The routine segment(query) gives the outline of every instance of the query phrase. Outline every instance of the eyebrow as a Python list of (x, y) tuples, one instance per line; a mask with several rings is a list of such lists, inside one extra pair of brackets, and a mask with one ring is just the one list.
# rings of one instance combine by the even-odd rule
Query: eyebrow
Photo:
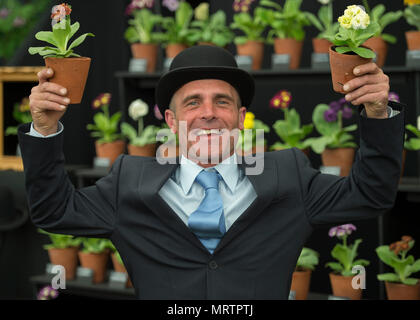
[[(195, 99), (202, 99), (202, 95), (200, 94), (193, 94), (186, 97), (182, 100), (182, 104), (184, 104), (190, 100)], [(224, 98), (234, 103), (234, 98), (227, 94), (221, 93), (217, 93), (214, 97), (214, 99)]]

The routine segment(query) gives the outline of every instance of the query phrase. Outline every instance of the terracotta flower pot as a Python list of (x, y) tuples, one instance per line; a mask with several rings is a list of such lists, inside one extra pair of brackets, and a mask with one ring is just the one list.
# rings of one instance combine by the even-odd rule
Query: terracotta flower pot
[[(127, 271), (124, 265), (119, 262), (117, 258), (115, 253), (112, 253), (111, 256), (112, 261), (114, 269), (116, 272), (127, 273)], [(126, 286), (129, 287), (133, 287), (131, 280), (130, 280), (128, 276)]]
[(342, 54), (338, 53), (334, 50), (335, 46), (331, 46), (329, 50), (329, 55), (331, 74), (332, 78), (333, 88), (335, 92), (344, 93), (343, 86), (345, 83), (355, 78), (356, 77), (353, 72), (353, 70), (356, 66), (370, 62), (372, 59), (363, 58), (355, 54)]
[(373, 37), (365, 41), (363, 45), (371, 49), (375, 52), (376, 56), (376, 63), (381, 69), (384, 65), (386, 60), (388, 49), (388, 44), (380, 37)]
[(291, 288), (292, 291), (295, 291), (295, 300), (306, 300), (309, 290), (310, 286), (311, 274), (312, 270), (306, 270), (302, 271), (297, 271), (293, 272)]
[(420, 281), (415, 285), (406, 285), (401, 283), (397, 283), (385, 281), (385, 284), (388, 300), (420, 300)]
[(131, 44), (131, 49), (133, 58), (138, 59), (145, 59), (147, 60), (147, 64), (146, 71), (149, 72), (155, 72), (156, 68), (158, 46), (157, 44), (153, 44), (133, 43), (135, 44)]
[(346, 276), (338, 275), (330, 272), (329, 276), (332, 289), (333, 295), (339, 297), (344, 297), (349, 298), (352, 300), (360, 300), (362, 296), (362, 289), (353, 289), (352, 284), (352, 282), (353, 276)]
[(179, 157), (180, 152), (179, 147), (179, 146), (170, 144), (172, 145), (165, 145), (163, 148), (165, 149), (160, 149), (158, 148), (157, 152), (159, 153), (159, 157), (168, 158), (169, 156), (172, 157)]
[(76, 104), (81, 102), (83, 96), (84, 90), (88, 75), (91, 61), (91, 58), (86, 57), (60, 58), (48, 57), (44, 59), (46, 67), (53, 69), (54, 73), (53, 77), (49, 81), (60, 85), (64, 87), (68, 90), (67, 96), (70, 100), (70, 104)]
[(49, 258), (51, 263), (55, 265), (62, 265), (65, 269), (65, 276), (66, 280), (74, 279), (78, 263), (78, 253), (79, 247), (70, 247), (61, 249), (55, 248), (48, 249)]
[(108, 251), (100, 253), (87, 253), (80, 251), (78, 252), (80, 261), (82, 267), (92, 269), (93, 271), (93, 283), (101, 283), (105, 281), (106, 270), (109, 253)]
[(420, 31), (406, 31), (405, 34), (407, 45), (408, 50), (420, 50)]
[(129, 155), (138, 156), (151, 157), (155, 157), (156, 155), (156, 145), (154, 142), (153, 144), (149, 144), (144, 146), (136, 146), (129, 144), (128, 145), (128, 151)]
[(263, 57), (264, 47), (264, 43), (260, 41), (249, 41), (244, 44), (240, 45), (237, 45), (237, 51), (238, 55), (245, 56), (251, 56), (252, 58), (252, 70), (257, 70), (261, 69)]
[(119, 155), (124, 153), (125, 143), (123, 140), (119, 140), (109, 143), (101, 143), (95, 142), (96, 153), (97, 157), (102, 158), (106, 158), (110, 159), (110, 165), (112, 165)]
[(321, 153), (322, 162), (324, 166), (336, 166), (340, 167), (340, 176), (348, 176), (352, 166), (354, 158), (355, 150), (354, 148), (337, 148), (335, 149), (326, 149)]
[(312, 40), (313, 50), (316, 53), (324, 53), (328, 54), (329, 52), (329, 48), (332, 44), (331, 42), (326, 39), (317, 38), (313, 38)]
[(303, 41), (298, 41), (292, 38), (287, 38), (283, 39), (277, 38), (275, 39), (274, 40), (274, 52), (277, 54), (289, 54), (290, 56), (289, 68), (291, 69), (295, 69), (299, 68), (302, 53)]
[(173, 58), (188, 47), (186, 46), (188, 45), (176, 43), (171, 43), (170, 45), (169, 43), (165, 49), (167, 58)]

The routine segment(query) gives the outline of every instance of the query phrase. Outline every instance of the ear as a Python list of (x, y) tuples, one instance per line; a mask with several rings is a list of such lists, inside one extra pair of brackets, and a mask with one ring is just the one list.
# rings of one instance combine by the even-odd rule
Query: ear
[(166, 109), (165, 112), (165, 120), (168, 125), (173, 133), (175, 134), (177, 131), (177, 126), (175, 114), (172, 110), (168, 109)]
[(246, 107), (243, 107), (239, 108), (239, 116), (238, 114), (239, 120), (238, 129), (243, 130), (244, 128), (244, 124), (245, 116), (247, 111)]

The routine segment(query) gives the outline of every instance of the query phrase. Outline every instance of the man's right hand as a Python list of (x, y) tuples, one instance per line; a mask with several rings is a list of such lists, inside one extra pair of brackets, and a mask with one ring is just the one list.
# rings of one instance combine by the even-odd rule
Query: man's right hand
[(29, 97), (31, 114), (33, 121), (34, 129), (41, 134), (45, 136), (55, 133), (57, 133), (59, 119), (63, 116), (70, 101), (66, 96), (67, 92), (67, 89), (57, 84), (48, 81), (53, 75), (53, 70), (50, 68), (44, 68), (37, 75), (39, 80), (39, 84), (31, 89), (31, 94)]

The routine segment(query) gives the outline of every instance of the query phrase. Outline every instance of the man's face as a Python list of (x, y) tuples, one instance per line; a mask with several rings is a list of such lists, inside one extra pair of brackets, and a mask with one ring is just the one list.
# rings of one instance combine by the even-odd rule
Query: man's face
[[(174, 133), (178, 131), (182, 153), (182, 144), (186, 145), (188, 154), (183, 156), (196, 160), (202, 164), (206, 162), (211, 166), (211, 159), (219, 161), (233, 154), (235, 148), (233, 136), (230, 137), (232, 130), (237, 129), (242, 130), (246, 111), (245, 107), (238, 108), (239, 98), (235, 89), (228, 83), (222, 80), (210, 79), (198, 80), (187, 83), (174, 94), (172, 101), (175, 108), (175, 113), (171, 110), (165, 110), (165, 120)], [(182, 130), (182, 125), (186, 125), (186, 132)]]

